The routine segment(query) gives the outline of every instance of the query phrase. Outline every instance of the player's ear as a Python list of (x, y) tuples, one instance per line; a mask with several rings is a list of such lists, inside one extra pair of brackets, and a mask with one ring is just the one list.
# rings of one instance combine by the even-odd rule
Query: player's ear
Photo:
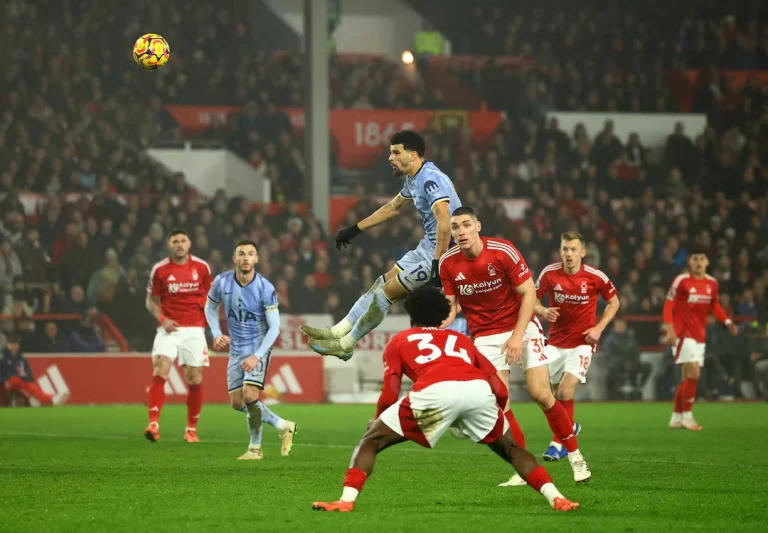
[(476, 224), (477, 224), (477, 228), (478, 232), (481, 231), (482, 225), (480, 221), (478, 220)]

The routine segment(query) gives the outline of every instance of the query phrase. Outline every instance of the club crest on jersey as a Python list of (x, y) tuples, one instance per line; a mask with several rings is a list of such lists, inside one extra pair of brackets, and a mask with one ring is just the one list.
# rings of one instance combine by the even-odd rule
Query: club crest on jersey
[(192, 271), (192, 276), (193, 280), (197, 281), (198, 279), (198, 272), (195, 270)]
[(488, 270), (489, 276), (496, 276), (496, 271), (494, 267), (490, 262), (488, 265)]
[(581, 284), (581, 292), (582, 294), (586, 294), (588, 291), (588, 289), (586, 281), (583, 281)]

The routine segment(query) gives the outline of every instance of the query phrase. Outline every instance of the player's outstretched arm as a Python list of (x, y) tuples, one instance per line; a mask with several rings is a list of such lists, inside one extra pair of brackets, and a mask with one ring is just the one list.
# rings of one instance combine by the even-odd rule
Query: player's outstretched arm
[(408, 202), (410, 201), (398, 193), (393, 199), (366, 218), (356, 224), (362, 232), (365, 230), (383, 223), (387, 220), (397, 215)]

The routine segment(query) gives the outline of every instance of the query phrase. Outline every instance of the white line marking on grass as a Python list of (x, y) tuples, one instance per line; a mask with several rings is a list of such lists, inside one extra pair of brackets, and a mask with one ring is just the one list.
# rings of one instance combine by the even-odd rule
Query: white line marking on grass
[[(10, 436), (83, 440), (131, 441), (142, 442), (144, 438), (140, 435), (135, 437), (122, 435), (97, 435), (33, 432), (0, 431), (0, 436)], [(676, 465), (695, 465), (721, 467), (746, 468), (768, 468), (768, 464), (720, 463), (701, 461), (654, 459), (630, 458), (612, 458), (599, 464), (626, 463), (663, 464)], [(433, 453), (451, 455), (476, 456), (490, 451), (485, 448), (477, 446), (474, 451), (466, 450), (455, 450), (435, 449), (429, 450), (422, 448), (400, 448), (401, 452), (422, 453)], [(300, 447), (353, 450), (356, 445), (320, 443), (308, 443), (299, 441), (294, 444)], [(237, 440), (213, 439), (202, 439), (200, 444), (233, 444), (244, 445), (248, 438)], [(177, 443), (182, 443), (180, 438)]]

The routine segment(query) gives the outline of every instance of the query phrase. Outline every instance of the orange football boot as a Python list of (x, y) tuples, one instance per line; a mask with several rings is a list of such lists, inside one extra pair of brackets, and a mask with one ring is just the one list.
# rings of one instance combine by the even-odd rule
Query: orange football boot
[(145, 429), (144, 434), (145, 438), (151, 442), (156, 442), (160, 440), (159, 429), (159, 425), (155, 422), (151, 422), (147, 428)]
[(578, 509), (579, 507), (579, 503), (570, 501), (565, 498), (555, 498), (553, 508), (557, 511), (565, 512)]
[(185, 432), (184, 439), (186, 442), (191, 443), (196, 443), (200, 441), (196, 432), (196, 429), (187, 427)]
[(314, 502), (312, 506), (313, 510), (328, 511), (349, 512), (353, 511), (354, 506), (354, 502), (347, 502), (339, 500), (332, 502)]

